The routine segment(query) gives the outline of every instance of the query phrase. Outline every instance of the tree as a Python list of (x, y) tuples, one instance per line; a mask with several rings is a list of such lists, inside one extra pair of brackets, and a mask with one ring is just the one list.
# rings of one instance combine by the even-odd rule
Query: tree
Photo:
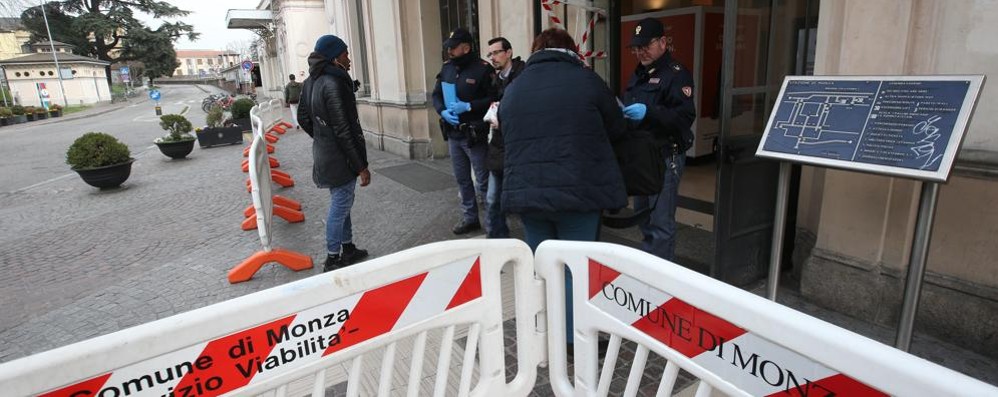
[(172, 76), (176, 68), (180, 66), (172, 41), (169, 37), (161, 32), (144, 28), (140, 30), (133, 30), (130, 34), (130, 39), (125, 42), (122, 54), (128, 58), (141, 62), (143, 66), (142, 75), (149, 79), (150, 86), (154, 79), (165, 76)]
[[(187, 16), (190, 12), (177, 8), (166, 1), (154, 0), (63, 0), (47, 2), (45, 10), (48, 15), (53, 39), (75, 45), (78, 53), (91, 56), (112, 63), (122, 61), (137, 60), (138, 53), (144, 53), (149, 51), (121, 51), (129, 41), (145, 40), (157, 35), (157, 43), (169, 43), (172, 52), (172, 43), (182, 36), (186, 36), (191, 40), (196, 40), (198, 36), (191, 25), (180, 21), (172, 22), (163, 20)], [(21, 16), (22, 22), (27, 30), (31, 32), (33, 40), (48, 40), (40, 6), (34, 6), (24, 11)], [(158, 29), (152, 30), (134, 16), (138, 12), (151, 15), (155, 18), (164, 21)], [(107, 75), (110, 84), (110, 66), (107, 66)]]

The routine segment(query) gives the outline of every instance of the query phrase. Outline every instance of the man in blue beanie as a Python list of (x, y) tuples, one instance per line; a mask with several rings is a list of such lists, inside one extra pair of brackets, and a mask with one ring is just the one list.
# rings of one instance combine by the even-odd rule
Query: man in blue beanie
[(313, 138), (313, 180), (319, 188), (328, 189), (331, 197), (326, 226), (327, 258), (323, 268), (324, 272), (351, 265), (368, 255), (367, 251), (356, 247), (352, 241), (352, 225), (350, 213), (354, 200), (358, 175), (362, 187), (370, 183), (365, 141), (359, 121), (355, 95), (355, 84), (348, 72), (351, 64), (346, 43), (335, 35), (324, 35), (317, 40), (314, 50), (309, 56), (309, 77), (304, 81), (298, 112), (298, 118), (303, 130)]

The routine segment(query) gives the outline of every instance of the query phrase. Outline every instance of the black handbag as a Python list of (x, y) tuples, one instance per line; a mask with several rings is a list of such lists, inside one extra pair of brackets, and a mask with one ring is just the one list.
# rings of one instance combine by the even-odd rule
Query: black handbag
[(627, 132), (624, 137), (613, 143), (613, 148), (621, 171), (628, 196), (643, 196), (659, 194), (663, 187), (666, 168), (662, 152), (662, 145), (656, 141), (650, 131), (642, 130), (633, 130)]

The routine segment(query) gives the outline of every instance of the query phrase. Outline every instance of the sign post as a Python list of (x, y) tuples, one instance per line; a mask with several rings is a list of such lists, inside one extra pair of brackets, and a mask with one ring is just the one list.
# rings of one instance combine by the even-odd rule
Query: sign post
[(159, 103), (161, 98), (161, 94), (159, 90), (153, 89), (154, 90), (150, 90), (148, 95), (151, 100), (156, 101), (155, 111), (157, 116), (162, 115), (162, 111)]
[(916, 229), (914, 236), (900, 321), (895, 346), (906, 352), (909, 348), (928, 251), (940, 183), (947, 181), (985, 79), (983, 75), (947, 75), (943, 76), (788, 76), (785, 80), (756, 155), (782, 161), (780, 173), (767, 293), (768, 299), (775, 300), (782, 246), (789, 182), (790, 162), (919, 180), (923, 181)]

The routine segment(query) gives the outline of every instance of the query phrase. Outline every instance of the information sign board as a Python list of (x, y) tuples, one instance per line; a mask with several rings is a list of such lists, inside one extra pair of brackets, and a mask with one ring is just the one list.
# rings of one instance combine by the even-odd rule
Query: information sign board
[(757, 156), (821, 166), (940, 182), (947, 180), (984, 80), (983, 75), (949, 75), (945, 76), (789, 76), (785, 79), (757, 152)]

